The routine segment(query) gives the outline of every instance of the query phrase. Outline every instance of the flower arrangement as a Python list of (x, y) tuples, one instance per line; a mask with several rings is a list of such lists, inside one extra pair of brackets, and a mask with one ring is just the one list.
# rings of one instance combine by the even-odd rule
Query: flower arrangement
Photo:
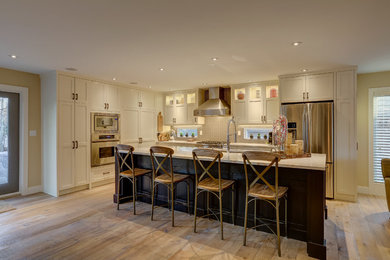
[(284, 115), (280, 115), (278, 119), (274, 121), (273, 126), (273, 132), (274, 144), (278, 146), (280, 151), (286, 139), (287, 133), (287, 119)]

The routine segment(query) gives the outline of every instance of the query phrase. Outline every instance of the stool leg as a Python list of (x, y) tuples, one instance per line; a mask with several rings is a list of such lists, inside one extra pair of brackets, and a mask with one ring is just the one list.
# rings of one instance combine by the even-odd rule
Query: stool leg
[(287, 226), (288, 228), (287, 223), (287, 209), (288, 211), (287, 202), (287, 194), (285, 197), (285, 235), (287, 239)]
[(278, 256), (281, 257), (280, 239), (280, 231), (279, 214), (279, 200), (277, 197), (275, 201), (276, 205), (276, 216), (277, 220), (276, 218), (277, 226), (277, 242), (278, 252)]
[(247, 230), (247, 223), (248, 207), (248, 195), (246, 192), (245, 208), (244, 226), (244, 236), (243, 245), (246, 246), (246, 242)]
[[(255, 197), (254, 199), (254, 227), (256, 227), (257, 223), (257, 212), (256, 205), (257, 207), (256, 203), (257, 201)], [(255, 229), (256, 231), (256, 228)]]
[(232, 222), (234, 226), (235, 224), (235, 188), (233, 183), (232, 188)]
[(207, 203), (206, 201), (207, 213), (209, 219), (210, 219), (209, 204), (209, 191), (207, 191)]
[(135, 190), (136, 188), (136, 178), (134, 177), (132, 181), (133, 191), (133, 214), (136, 215), (136, 194), (135, 196), (136, 192)]
[(117, 198), (117, 210), (119, 210), (119, 203), (120, 199), (121, 187), (120, 189), (121, 179), (119, 175), (118, 177), (118, 181), (117, 185), (118, 189)]
[(219, 191), (219, 200), (220, 216), (220, 222), (221, 236), (221, 240), (225, 239), (223, 237), (223, 220), (222, 205), (222, 193), (223, 192)]
[(190, 216), (190, 184), (191, 183), (187, 182), (187, 207), (188, 213)]
[(171, 187), (171, 202), (172, 218), (172, 227), (174, 227), (174, 185), (172, 182)]
[(197, 216), (197, 197), (198, 199), (197, 187), (195, 187), (195, 197), (194, 212), (194, 233), (196, 233), (196, 222), (197, 218), (196, 220)]
[(155, 184), (153, 180), (152, 183), (152, 194), (151, 198), (152, 202), (151, 200), (152, 204), (151, 202), (152, 206), (151, 219), (152, 222), (153, 220), (154, 204), (154, 200)]

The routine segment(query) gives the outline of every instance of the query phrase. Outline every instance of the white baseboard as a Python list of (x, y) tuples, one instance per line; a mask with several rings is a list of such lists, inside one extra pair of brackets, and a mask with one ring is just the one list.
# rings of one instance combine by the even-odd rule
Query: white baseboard
[(365, 186), (358, 186), (357, 189), (358, 193), (361, 194), (370, 194), (369, 189), (369, 187)]
[(39, 186), (35, 186), (29, 187), (27, 188), (26, 192), (25, 192), (21, 195), (28, 195), (37, 193), (42, 192), (43, 192), (43, 188), (42, 185), (37, 185)]

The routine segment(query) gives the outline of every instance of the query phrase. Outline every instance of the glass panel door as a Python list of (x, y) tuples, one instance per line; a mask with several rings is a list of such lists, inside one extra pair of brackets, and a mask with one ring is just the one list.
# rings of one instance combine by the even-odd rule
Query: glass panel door
[(19, 191), (19, 94), (4, 92), (0, 92), (0, 195), (17, 192)]

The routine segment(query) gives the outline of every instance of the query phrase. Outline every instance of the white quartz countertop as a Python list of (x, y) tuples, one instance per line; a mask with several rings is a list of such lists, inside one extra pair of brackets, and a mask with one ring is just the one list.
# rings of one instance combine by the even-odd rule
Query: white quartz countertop
[[(312, 154), (311, 157), (302, 158), (286, 159), (282, 159), (279, 163), (279, 167), (288, 168), (315, 170), (326, 171), (326, 154)], [(192, 153), (193, 147), (179, 146), (169, 147), (174, 150), (173, 158), (188, 159), (192, 159)], [(220, 161), (227, 163), (238, 163), (243, 164), (242, 153), (231, 153), (223, 152), (223, 157)], [(134, 145), (135, 149), (134, 154), (145, 155), (150, 155), (150, 145)], [(253, 161), (253, 164), (258, 165), (262, 165), (267, 166), (269, 162), (265, 161)]]

